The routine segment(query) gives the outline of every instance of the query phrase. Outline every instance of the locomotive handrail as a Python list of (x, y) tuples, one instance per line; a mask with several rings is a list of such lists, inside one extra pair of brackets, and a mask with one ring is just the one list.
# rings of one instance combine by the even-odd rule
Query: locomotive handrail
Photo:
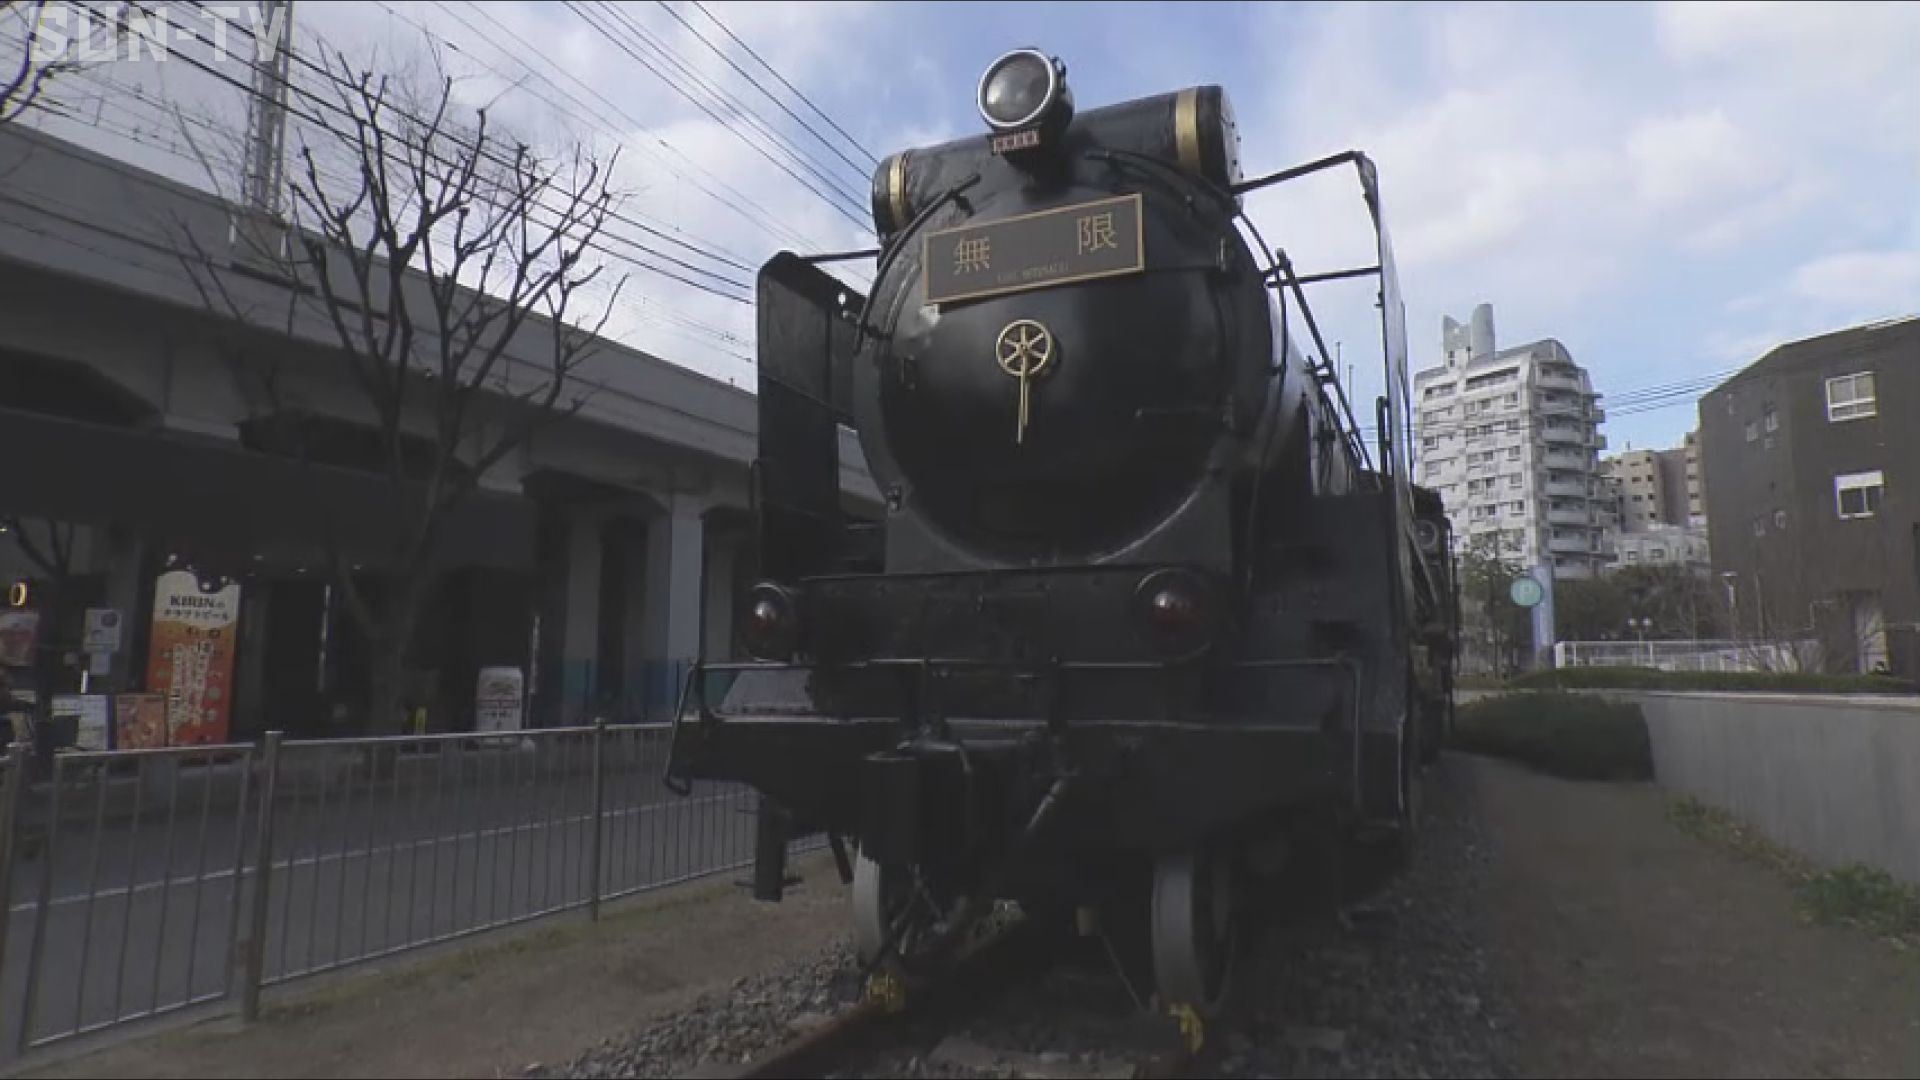
[[(894, 235), (904, 238), (916, 230), (948, 201), (963, 193), (981, 180), (981, 174), (977, 172), (953, 186), (925, 206), (904, 226)], [(877, 289), (869, 290), (863, 302), (856, 327), (854, 349), (856, 353), (863, 347), (869, 327), (869, 318)], [(876, 266), (874, 279), (876, 284), (883, 279), (890, 265), (904, 245), (900, 242), (889, 242), (884, 249)]]
[(801, 261), (808, 264), (816, 264), (828, 262), (849, 261), (862, 258), (874, 257), (880, 254), (882, 249), (878, 248), (870, 248), (851, 251), (837, 252), (798, 256)]
[(1244, 194), (1329, 168), (1348, 163), (1359, 163), (1365, 156), (1356, 150), (1348, 150), (1311, 162), (1233, 184), (1228, 190), (1236, 197)]
[(1306, 275), (1297, 275), (1292, 278), (1293, 282), (1299, 285), (1305, 285), (1337, 280), (1341, 280), (1380, 274), (1383, 268), (1378, 264), (1369, 266), (1352, 268), (1344, 270), (1324, 272)]
[(1337, 376), (1328, 363), (1329, 351), (1306, 298), (1299, 278), (1294, 274), (1291, 261), (1283, 250), (1275, 250), (1277, 269), (1284, 277), (1284, 281), (1277, 281), (1274, 287), (1278, 289), (1291, 288), (1313, 341), (1320, 354), (1318, 363), (1314, 367), (1314, 374), (1323, 384), (1330, 383), (1334, 391), (1333, 395), (1348, 425), (1344, 435), (1349, 447), (1361, 465), (1368, 471), (1375, 471), (1372, 460), (1360, 435), (1360, 428), (1352, 412), (1350, 402)]

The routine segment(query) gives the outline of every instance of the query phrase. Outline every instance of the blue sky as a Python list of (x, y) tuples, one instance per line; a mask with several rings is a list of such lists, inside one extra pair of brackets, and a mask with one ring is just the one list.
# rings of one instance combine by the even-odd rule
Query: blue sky
[[(1415, 367), (1437, 360), (1440, 317), (1492, 302), (1503, 345), (1557, 336), (1612, 398), (1738, 368), (1778, 341), (1920, 308), (1920, 5), (1628, 4), (713, 4), (706, 7), (875, 154), (980, 130), (971, 95), (982, 68), (1006, 48), (1033, 44), (1062, 57), (1082, 107), (1203, 83), (1223, 84), (1235, 102), (1248, 170), (1271, 170), (1351, 147), (1375, 158), (1400, 262)], [(819, 245), (858, 244), (860, 231), (614, 45), (598, 5), (490, 4), (491, 24), (466, 3), (299, 4), (301, 43), (317, 34), (355, 54), (407, 58), (431, 39), (453, 44), (464, 91), (544, 137), (636, 146), (627, 157), (635, 210), (758, 262), (783, 242), (688, 179), (692, 161)], [(752, 332), (751, 311), (641, 272), (612, 325), (622, 338), (721, 377), (751, 383), (751, 367), (738, 356)], [(1364, 213), (1343, 176), (1253, 202), (1260, 229), (1307, 270), (1365, 260)], [(836, 171), (840, 165), (657, 4), (618, 4), (622, 35), (643, 27), (698, 71), (758, 106)], [(134, 84), (237, 125), (239, 103), (180, 64), (119, 64), (76, 94)], [(1688, 405), (1638, 412), (1616, 407), (1605, 429), (1613, 448), (1674, 444), (1696, 418)], [(1325, 300), (1346, 359), (1365, 371), (1377, 339), (1360, 292)], [(192, 174), (155, 117), (138, 146), (139, 121), (91, 134), (156, 167)], [(562, 68), (622, 108), (600, 119), (550, 105), (536, 93)], [(672, 0), (673, 9), (725, 45), (694, 7)], [(866, 176), (844, 168), (838, 182), (863, 194)], [(673, 157), (674, 170), (636, 149), (642, 143)]]

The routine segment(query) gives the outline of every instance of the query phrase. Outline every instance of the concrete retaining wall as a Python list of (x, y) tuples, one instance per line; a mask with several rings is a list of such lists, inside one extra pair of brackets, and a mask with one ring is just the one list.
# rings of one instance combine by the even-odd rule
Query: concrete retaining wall
[(1779, 842), (1825, 864), (1868, 863), (1913, 883), (1920, 883), (1920, 702), (1912, 698), (1820, 695), (1608, 692), (1607, 697), (1640, 704), (1649, 725), (1658, 783), (1733, 813)]

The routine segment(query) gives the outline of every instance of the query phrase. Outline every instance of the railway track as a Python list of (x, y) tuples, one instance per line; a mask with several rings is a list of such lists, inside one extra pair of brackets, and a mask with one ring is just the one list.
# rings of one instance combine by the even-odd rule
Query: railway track
[(1065, 1080), (1091, 1080), (1095, 1077), (1174, 1078), (1194, 1075), (1202, 1060), (1177, 1018), (1135, 1014), (1121, 1021), (1129, 1030), (1131, 1048), (1090, 1067), (1062, 1049), (1035, 1052), (1031, 1046), (1000, 1046), (960, 1034), (970, 1023), (1020, 989), (1060, 975), (1068, 944), (1046, 937), (1020, 922), (988, 936), (942, 971), (900, 979), (880, 974), (870, 980), (864, 998), (833, 1018), (768, 1051), (728, 1075), (739, 1080), (771, 1080), (777, 1078), (889, 1076), (902, 1075), (1056, 1077)]

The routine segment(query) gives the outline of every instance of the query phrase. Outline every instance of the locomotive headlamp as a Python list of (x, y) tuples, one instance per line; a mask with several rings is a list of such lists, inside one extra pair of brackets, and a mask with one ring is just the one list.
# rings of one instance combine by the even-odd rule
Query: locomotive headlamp
[(1210, 642), (1217, 612), (1212, 591), (1201, 577), (1186, 570), (1166, 569), (1153, 572), (1142, 579), (1135, 592), (1135, 619), (1140, 631), (1155, 652), (1167, 658), (1183, 657), (1200, 651)]
[(1064, 64), (1031, 47), (1010, 52), (991, 64), (981, 79), (978, 94), (978, 106), (982, 117), (994, 131), (1007, 132), (1039, 124), (1061, 109), (1071, 110), (1071, 95), (1066, 86)]
[(798, 642), (798, 609), (794, 598), (790, 592), (773, 583), (762, 583), (749, 590), (745, 607), (745, 617), (741, 628), (744, 644), (751, 655), (760, 660), (781, 660), (790, 658)]

